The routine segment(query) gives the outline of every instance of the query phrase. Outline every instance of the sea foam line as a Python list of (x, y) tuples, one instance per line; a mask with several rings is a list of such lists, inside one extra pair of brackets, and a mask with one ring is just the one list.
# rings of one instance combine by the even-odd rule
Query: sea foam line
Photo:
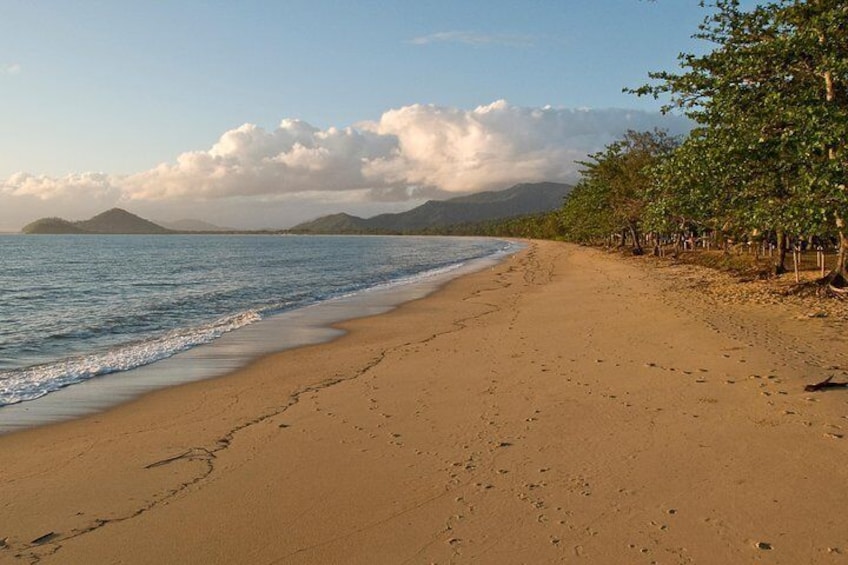
[(167, 358), (198, 345), (209, 343), (224, 334), (262, 319), (262, 315), (255, 309), (224, 317), (203, 326), (172, 330), (162, 336), (117, 347), (103, 352), (68, 358), (55, 362), (15, 370), (0, 372), (0, 406), (14, 404), (35, 399), (65, 387), (99, 376), (132, 369)]

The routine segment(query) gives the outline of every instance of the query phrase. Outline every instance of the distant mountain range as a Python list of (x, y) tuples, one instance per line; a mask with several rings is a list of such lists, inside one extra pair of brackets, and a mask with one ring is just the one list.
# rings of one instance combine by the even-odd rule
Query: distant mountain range
[[(442, 201), (430, 201), (406, 212), (380, 215), (365, 219), (346, 214), (337, 214), (325, 216), (284, 231), (306, 234), (334, 234), (413, 233), (456, 225), (491, 221), (545, 212), (559, 208), (572, 187), (565, 184), (547, 183), (518, 184), (504, 191), (484, 192)], [(114, 208), (87, 220), (73, 222), (60, 218), (43, 218), (26, 225), (21, 231), (28, 234), (156, 234), (236, 232), (197, 220), (183, 220), (163, 225), (145, 219), (119, 208)]]
[(483, 192), (442, 201), (429, 201), (422, 205), (402, 213), (383, 214), (366, 219), (343, 213), (325, 216), (312, 221), (299, 224), (288, 230), (293, 233), (316, 234), (409, 233), (461, 224), (484, 222), (552, 211), (562, 206), (563, 200), (573, 186), (559, 183), (544, 182), (519, 184), (503, 191)]

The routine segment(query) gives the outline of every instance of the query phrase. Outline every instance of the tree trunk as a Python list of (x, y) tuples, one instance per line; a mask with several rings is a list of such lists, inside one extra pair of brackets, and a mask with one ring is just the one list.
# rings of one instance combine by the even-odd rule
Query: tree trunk
[(785, 263), (787, 247), (787, 239), (785, 233), (781, 230), (776, 231), (776, 248), (777, 254), (773, 265), (774, 267), (774, 275), (780, 275), (786, 273)]
[(684, 240), (684, 233), (682, 229), (675, 234), (675, 239), (674, 250), (673, 255), (675, 259), (679, 258), (680, 254), (681, 254)]
[[(845, 219), (839, 214), (836, 215), (835, 221), (839, 238), (839, 246), (836, 264), (832, 272), (828, 275), (827, 279), (832, 286), (841, 287), (845, 285), (846, 280), (846, 262), (848, 262), (848, 239), (845, 232)], [(825, 69), (822, 76), (825, 84), (825, 94), (827, 106), (833, 104), (836, 98), (836, 95), (832, 71), (829, 69)], [(828, 147), (828, 157), (831, 161), (836, 159), (836, 148), (832, 145)], [(818, 32), (820, 44), (824, 44), (826, 40), (824, 32), (820, 29)], [(822, 2), (815, 3), (820, 6)]]
[(632, 251), (634, 255), (640, 255), (644, 254), (644, 250), (642, 246), (638, 231), (635, 225), (631, 222), (628, 226), (631, 236), (633, 240), (633, 247)]
[(833, 270), (828, 278), (831, 283), (837, 286), (842, 286), (848, 278), (848, 238), (845, 233), (844, 222), (840, 217), (837, 221), (839, 240), (839, 244), (836, 263)]

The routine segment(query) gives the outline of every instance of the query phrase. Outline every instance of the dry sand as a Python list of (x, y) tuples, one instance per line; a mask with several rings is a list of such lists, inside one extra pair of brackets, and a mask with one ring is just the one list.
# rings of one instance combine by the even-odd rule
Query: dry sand
[(233, 375), (156, 392), (104, 414), (0, 437), (0, 562), (79, 563), (635, 563), (845, 563), (848, 555), (848, 388), (807, 394), (802, 387), (831, 374), (844, 381), (848, 360), (841, 319), (812, 317), (794, 305), (724, 305), (698, 288), (699, 277), (562, 244), (541, 242), (494, 268), (458, 279), (428, 298), (407, 304), (389, 314), (343, 324), (351, 332), (335, 342), (272, 355)]

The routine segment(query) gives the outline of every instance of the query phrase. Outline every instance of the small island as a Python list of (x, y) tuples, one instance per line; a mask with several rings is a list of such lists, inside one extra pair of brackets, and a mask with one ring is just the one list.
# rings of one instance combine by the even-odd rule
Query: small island
[(73, 222), (60, 218), (42, 218), (23, 227), (22, 232), (28, 234), (163, 234), (178, 233), (119, 208), (113, 208), (84, 221)]

